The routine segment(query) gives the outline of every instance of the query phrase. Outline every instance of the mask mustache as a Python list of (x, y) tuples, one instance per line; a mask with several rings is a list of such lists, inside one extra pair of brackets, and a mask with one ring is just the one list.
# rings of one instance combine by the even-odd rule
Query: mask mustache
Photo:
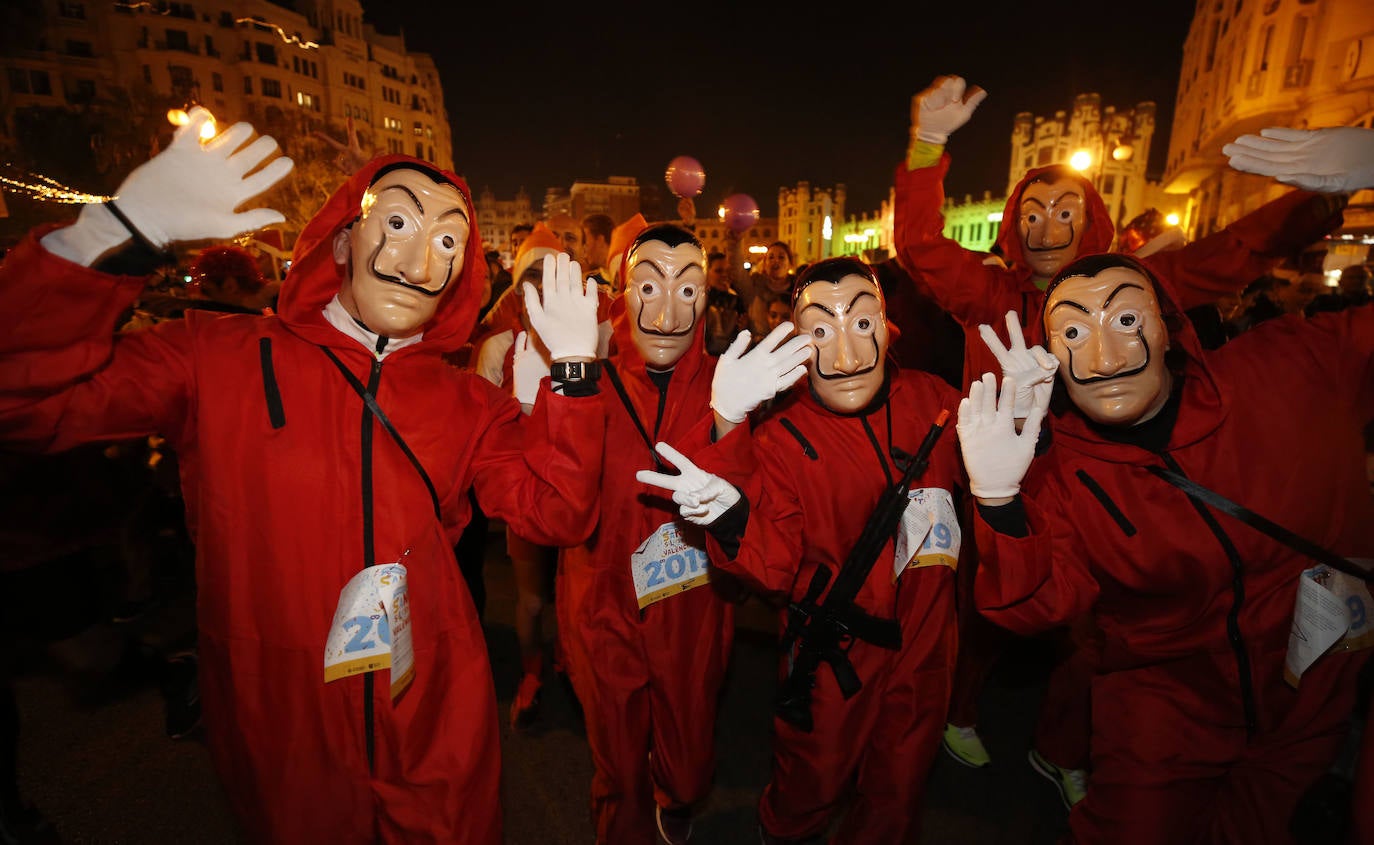
[(1076, 384), (1085, 386), (1111, 380), (1131, 377), (1145, 371), (1149, 366), (1151, 359), (1151, 353), (1148, 343), (1141, 332), (1138, 336), (1146, 351), (1145, 361), (1137, 367), (1130, 370), (1103, 376), (1096, 376), (1084, 379), (1075, 375), (1073, 351), (1069, 349), (1069, 375), (1072, 381)]

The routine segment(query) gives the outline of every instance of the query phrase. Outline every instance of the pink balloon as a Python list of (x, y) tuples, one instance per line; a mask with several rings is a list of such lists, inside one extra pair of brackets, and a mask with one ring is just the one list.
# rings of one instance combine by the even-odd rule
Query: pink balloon
[(758, 221), (760, 213), (758, 204), (750, 195), (738, 193), (726, 197), (722, 204), (725, 210), (723, 221), (733, 232), (740, 233), (747, 230)]
[(665, 172), (665, 180), (672, 193), (683, 198), (689, 198), (699, 195), (703, 190), (705, 183), (705, 172), (700, 162), (691, 156), (678, 156), (670, 161)]

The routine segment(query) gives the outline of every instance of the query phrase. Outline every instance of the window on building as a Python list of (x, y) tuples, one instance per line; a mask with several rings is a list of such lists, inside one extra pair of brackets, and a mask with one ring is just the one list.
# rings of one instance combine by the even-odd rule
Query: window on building
[(13, 93), (18, 94), (27, 94), (31, 91), (28, 71), (21, 68), (7, 68), (7, 78), (9, 90)]
[(212, 87), (213, 91), (222, 93), (224, 91), (222, 75), (218, 72), (212, 72), (211, 76), (212, 78)]
[(168, 50), (190, 51), (190, 46), (189, 36), (186, 31), (174, 29), (167, 29), (165, 32), (165, 43)]
[(69, 19), (81, 20), (85, 20), (85, 9), (83, 3), (75, 2), (71, 2), (71, 0), (60, 0), (58, 7), (59, 16)]
[(320, 97), (307, 92), (297, 91), (296, 96), (297, 104), (303, 108), (311, 109), (317, 112), (321, 111)]
[(423, 127), (421, 122), (415, 121), (413, 124), (413, 134), (416, 136), (423, 136), (424, 132)]
[(1103, 179), (1102, 194), (1110, 194), (1114, 193), (1115, 187), (1115, 174), (1108, 174)]
[(246, 75), (243, 79), (244, 93), (251, 96), (254, 93), (253, 88), (252, 77)]
[(1043, 146), (1038, 150), (1037, 161), (1037, 166), (1042, 166), (1050, 164), (1053, 161), (1054, 149), (1048, 146)]
[(415, 152), (414, 154), (416, 158), (424, 159), (424, 146), (423, 142), (415, 142)]
[(47, 71), (37, 70), (30, 71), (30, 84), (31, 92), (36, 95), (50, 96), (52, 93), (51, 81)]
[(1205, 70), (1210, 72), (1213, 68), (1220, 29), (1219, 22), (1213, 21), (1211, 27), (1207, 49), (1205, 55)]
[(277, 56), (276, 49), (272, 44), (255, 43), (254, 47), (257, 61), (264, 64), (277, 65)]
[(1255, 71), (1266, 71), (1268, 67), (1274, 31), (1274, 24), (1270, 23), (1265, 25), (1260, 35), (1259, 42), (1260, 48), (1256, 56)]
[(148, 84), (152, 84), (152, 78), (151, 69), (149, 65), (143, 65), (142, 67), (144, 82)]
[(261, 79), (261, 92), (263, 96), (281, 99), (282, 93), (281, 85), (278, 80), (266, 78)]
[(1294, 18), (1287, 54), (1286, 67), (1292, 67), (1299, 64), (1304, 59), (1304, 47), (1308, 25), (1308, 18), (1301, 15)]
[(67, 95), (68, 101), (74, 104), (84, 104), (92, 102), (95, 98), (96, 94), (96, 86), (94, 80), (84, 79), (77, 79), (72, 83), (72, 87), (68, 90)]
[(186, 66), (168, 65), (168, 71), (173, 92), (182, 95), (188, 94), (196, 86), (192, 69)]
[(95, 56), (91, 42), (70, 39), (66, 41), (66, 55), (74, 57), (91, 58)]
[(215, 47), (212, 36), (208, 35), (204, 35), (204, 48), (206, 56), (217, 57), (221, 54)]

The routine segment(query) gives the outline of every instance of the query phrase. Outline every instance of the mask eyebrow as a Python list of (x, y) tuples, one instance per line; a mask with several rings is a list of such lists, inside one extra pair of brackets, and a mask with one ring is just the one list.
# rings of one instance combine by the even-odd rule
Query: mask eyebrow
[(1023, 207), (1032, 203), (1039, 206), (1042, 209), (1046, 207), (1042, 201), (1034, 197), (1023, 197), (1022, 204)]
[(1061, 307), (1068, 307), (1076, 309), (1085, 314), (1089, 314), (1090, 312), (1088, 308), (1074, 301), (1068, 300), (1061, 300), (1050, 309), (1050, 313), (1052, 313)]
[(1109, 305), (1116, 296), (1124, 290), (1132, 288), (1144, 292), (1144, 289), (1141, 285), (1133, 283), (1122, 283), (1115, 288), (1108, 296), (1104, 302), (1104, 308)]
[(864, 297), (870, 297), (877, 301), (877, 297), (872, 291), (861, 291), (853, 297), (846, 307), (846, 310), (852, 310), (857, 302)]
[(441, 219), (447, 216), (456, 214), (462, 218), (465, 222), (469, 221), (469, 217), (466, 211), (466, 209), (460, 206), (455, 206), (439, 214), (437, 219)]
[(836, 313), (831, 309), (824, 305), (817, 302), (810, 302), (803, 309), (803, 313), (806, 309), (817, 308), (821, 310), (832, 317), (837, 317)]
[(377, 193), (378, 198), (387, 191), (396, 190), (404, 192), (410, 199), (421, 213), (425, 212), (422, 204), (416, 194), (406, 187), (402, 185), (389, 185)]

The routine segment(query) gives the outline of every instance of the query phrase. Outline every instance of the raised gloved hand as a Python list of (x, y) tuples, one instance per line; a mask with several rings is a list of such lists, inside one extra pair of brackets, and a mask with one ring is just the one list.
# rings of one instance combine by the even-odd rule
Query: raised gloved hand
[(565, 252), (543, 258), (542, 299), (531, 283), (524, 283), (525, 304), (529, 324), (547, 348), (552, 362), (567, 362), (577, 360), (594, 360), (597, 354), (598, 332), (597, 318), (598, 294), (595, 280), (583, 278), (579, 263), (571, 260)]
[[(278, 156), (251, 174), (278, 151), (278, 144), (271, 136), (261, 136), (244, 146), (256, 133), (249, 123), (237, 123), (202, 144), (200, 137), (202, 126), (213, 119), (207, 110), (197, 107), (190, 110), (188, 123), (177, 129), (169, 146), (130, 173), (119, 187), (113, 201), (118, 210), (154, 250), (163, 251), (173, 243), (213, 239), (224, 240), (286, 220), (281, 213), (265, 207), (236, 212), (241, 205), (271, 188), (292, 170), (294, 162), (287, 156)], [(44, 239), (44, 246), (54, 253), (89, 266), (101, 255), (127, 242), (131, 234), (104, 203), (86, 206), (75, 226), (52, 233), (56, 237)]]
[(960, 76), (940, 76), (928, 87), (913, 97), (912, 106), (912, 128), (916, 139), (934, 144), (946, 145), (950, 134), (968, 122), (977, 106), (986, 98), (988, 92), (977, 86), (966, 91), (966, 81)]
[(514, 344), (512, 368), (515, 396), (522, 405), (533, 405), (537, 397), (539, 386), (543, 378), (550, 375), (550, 363), (545, 357), (537, 341), (531, 342), (527, 332), (522, 331), (516, 336)]
[(741, 331), (727, 349), (720, 355), (713, 378), (710, 405), (713, 410), (729, 423), (742, 423), (750, 412), (766, 401), (789, 388), (806, 374), (806, 363), (811, 355), (812, 344), (809, 335), (800, 335), (784, 340), (795, 328), (790, 321), (784, 321), (775, 328), (752, 349), (746, 353), (750, 338), (749, 331)]
[(1011, 398), (1017, 389), (1013, 378), (1003, 378), (1001, 396), (997, 394), (995, 376), (985, 372), (981, 380), (973, 383), (968, 396), (960, 401), (957, 428), (965, 468), (973, 495), (981, 500), (1011, 499), (1019, 492), (1021, 482), (1031, 463), (1046, 407), (1038, 402), (1034, 403), (1021, 431), (1016, 431)]
[(1005, 317), (1007, 330), (1011, 343), (1010, 348), (1006, 347), (988, 324), (979, 324), (980, 335), (1001, 366), (1004, 380), (1010, 378), (1016, 386), (1013, 414), (1018, 420), (1027, 418), (1036, 402), (1047, 408), (1059, 362), (1057, 358), (1038, 345), (1027, 349), (1021, 327), (1015, 311), (1008, 311)]
[(1311, 130), (1273, 127), (1262, 129), (1259, 135), (1243, 135), (1221, 149), (1229, 157), (1229, 165), (1238, 171), (1274, 177), (1278, 181), (1301, 189), (1325, 193), (1347, 193), (1374, 187), (1374, 130), (1356, 127), (1336, 127)]
[(678, 469), (680, 474), (670, 475), (649, 470), (636, 471), (636, 480), (672, 492), (672, 500), (679, 505), (681, 515), (690, 522), (704, 526), (712, 524), (742, 498), (738, 489), (720, 477), (704, 471), (668, 444), (660, 442), (656, 444), (656, 451), (670, 465)]

